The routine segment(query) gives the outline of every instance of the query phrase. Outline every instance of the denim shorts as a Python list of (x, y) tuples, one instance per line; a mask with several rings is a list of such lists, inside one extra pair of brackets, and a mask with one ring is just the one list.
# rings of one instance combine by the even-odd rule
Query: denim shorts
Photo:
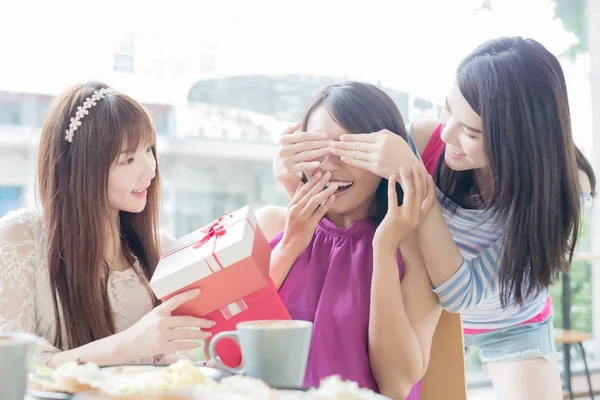
[(466, 349), (477, 348), (481, 351), (480, 355), (483, 362), (508, 362), (539, 358), (542, 357), (549, 361), (558, 359), (553, 338), (553, 317), (551, 316), (542, 322), (523, 324), (500, 329), (489, 332), (476, 334), (468, 334), (464, 335)]

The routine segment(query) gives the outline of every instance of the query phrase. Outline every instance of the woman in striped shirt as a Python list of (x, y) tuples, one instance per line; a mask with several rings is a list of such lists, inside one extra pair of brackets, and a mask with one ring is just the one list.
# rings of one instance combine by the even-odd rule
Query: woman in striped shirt
[[(343, 136), (331, 145), (331, 152), (350, 165), (361, 167), (383, 176), (389, 176), (401, 166), (419, 162), (413, 152), (419, 153), (438, 186), (439, 207), (434, 207), (418, 229), (421, 248), (434, 289), (446, 311), (462, 313), (466, 345), (480, 349), (500, 400), (530, 399), (562, 399), (560, 372), (552, 337), (552, 307), (547, 288), (561, 271), (566, 271), (571, 261), (581, 223), (582, 193), (593, 194), (596, 181), (591, 166), (573, 144), (565, 79), (558, 60), (537, 41), (516, 37), (494, 39), (481, 45), (463, 60), (457, 70), (457, 80), (448, 93), (440, 121), (419, 121), (411, 127), (412, 139), (407, 142), (388, 132)], [(296, 169), (314, 167), (312, 158), (297, 154), (276, 160), (275, 173), (287, 189)], [(304, 149), (314, 152), (324, 147), (305, 134)]]

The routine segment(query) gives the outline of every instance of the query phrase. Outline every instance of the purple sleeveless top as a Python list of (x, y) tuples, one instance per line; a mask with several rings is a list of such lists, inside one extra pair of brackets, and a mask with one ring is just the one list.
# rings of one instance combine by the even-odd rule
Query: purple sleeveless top
[[(279, 292), (281, 298), (293, 319), (306, 320), (314, 323), (311, 345), (305, 380), (305, 386), (317, 387), (321, 380), (334, 374), (356, 382), (361, 386), (379, 392), (378, 387), (370, 367), (368, 347), (368, 329), (370, 310), (370, 300), (373, 265), (373, 252), (372, 241), (377, 226), (368, 220), (357, 221), (347, 228), (338, 227), (324, 217), (318, 225), (310, 245), (306, 249), (296, 260)], [(421, 389), (420, 381), (413, 388), (406, 400), (418, 400)], [(280, 232), (270, 243), (273, 249), (280, 241), (284, 232)], [(404, 264), (398, 252), (399, 276), (403, 276)]]

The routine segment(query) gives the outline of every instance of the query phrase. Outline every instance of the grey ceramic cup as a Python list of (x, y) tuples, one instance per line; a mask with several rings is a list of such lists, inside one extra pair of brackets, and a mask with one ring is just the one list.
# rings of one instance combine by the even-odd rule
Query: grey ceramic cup
[(33, 358), (36, 347), (37, 336), (26, 334), (16, 334), (0, 333), (0, 375), (2, 382), (0, 385), (0, 399), (5, 400), (23, 400), (26, 392), (28, 375), (33, 365)]
[[(299, 388), (303, 385), (310, 347), (313, 323), (307, 321), (291, 320), (267, 320), (265, 321), (254, 321), (239, 323), (236, 331), (228, 331), (217, 334), (210, 342), (209, 351), (210, 356), (223, 369), (232, 373), (241, 374), (260, 379), (273, 388)], [(229, 338), (238, 342), (241, 348), (243, 368), (230, 368), (224, 365), (216, 355), (215, 347), (219, 340), (225, 338)]]

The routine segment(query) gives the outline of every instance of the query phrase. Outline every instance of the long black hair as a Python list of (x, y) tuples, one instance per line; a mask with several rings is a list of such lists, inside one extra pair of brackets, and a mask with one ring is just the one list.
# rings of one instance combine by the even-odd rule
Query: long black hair
[(536, 41), (519, 37), (493, 39), (478, 47), (462, 61), (457, 70), (457, 83), (462, 94), (471, 107), (482, 119), (484, 146), (493, 181), (493, 190), (490, 202), (482, 202), (474, 171), (454, 171), (445, 164), (443, 153), (439, 160), (436, 175), (437, 185), (453, 203), (466, 208), (486, 208), (505, 225), (499, 273), (500, 293), (503, 306), (513, 302), (521, 304), (525, 298), (536, 295), (547, 288), (561, 271), (566, 272), (572, 260), (581, 224), (582, 194), (578, 176), (579, 169), (586, 174), (594, 195), (596, 181), (591, 165), (573, 143), (566, 84), (562, 69), (557, 58)]

